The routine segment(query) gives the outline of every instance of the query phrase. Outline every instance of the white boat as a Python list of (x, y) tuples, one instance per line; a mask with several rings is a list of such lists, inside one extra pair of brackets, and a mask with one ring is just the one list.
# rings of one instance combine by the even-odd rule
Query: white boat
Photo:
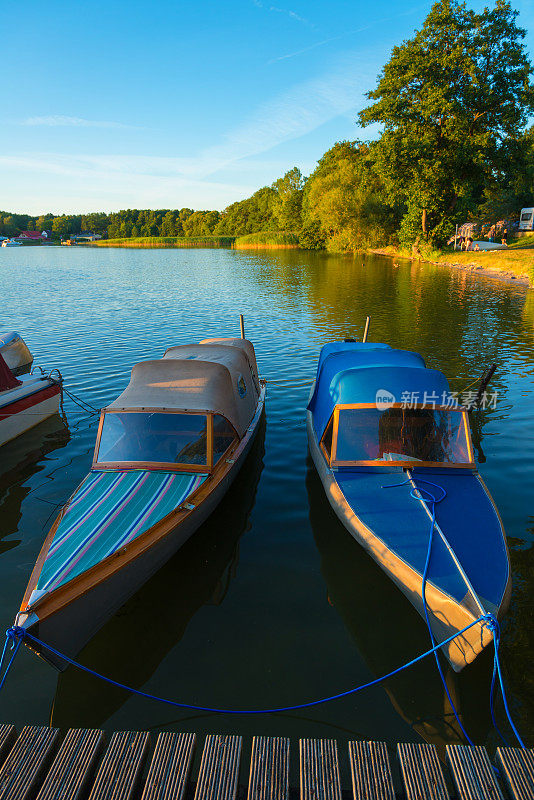
[(48, 376), (42, 372), (17, 378), (9, 368), (0, 352), (0, 447), (58, 412), (60, 407), (62, 378), (58, 372), (57, 377)]
[[(259, 380), (253, 344), (246, 339), (211, 339), (195, 344), (169, 348), (161, 359), (135, 364), (129, 384), (120, 396), (102, 411), (91, 471), (75, 491), (52, 526), (32, 572), (15, 624), (66, 656), (73, 657), (114, 612), (183, 545), (216, 508), (237, 475), (258, 432), (264, 407), (265, 385)], [(25, 638), (25, 643), (60, 670), (67, 664), (44, 646)]]
[(13, 240), (7, 239), (3, 241), (2, 240), (1, 246), (4, 247), (15, 247), (22, 246), (24, 245), (20, 242)]

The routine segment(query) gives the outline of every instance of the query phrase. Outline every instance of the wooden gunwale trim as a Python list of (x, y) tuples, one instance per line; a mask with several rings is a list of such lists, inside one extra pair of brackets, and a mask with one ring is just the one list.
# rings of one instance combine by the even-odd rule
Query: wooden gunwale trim
[[(332, 415), (329, 419), (322, 436), (320, 442), (320, 447), (327, 462), (330, 467), (331, 462), (332, 450), (334, 442), (334, 434), (333, 427)], [(330, 454), (327, 450), (324, 443), (325, 437), (329, 428), (331, 421), (332, 423), (332, 432), (331, 447)]]
[(474, 450), (473, 448), (471, 436), (470, 426), (468, 422), (468, 415), (466, 411), (464, 411), (463, 418), (464, 425), (469, 457), (471, 463), (475, 464)]
[(337, 454), (337, 441), (338, 437), (339, 417), (339, 410), (337, 406), (333, 413), (333, 421), (332, 442), (331, 455), (329, 465), (333, 464), (336, 460)]
[(361, 460), (357, 461), (337, 461), (332, 460), (331, 464), (332, 468), (341, 467), (365, 466), (406, 467), (413, 469), (427, 468), (462, 469), (476, 471), (476, 464), (471, 462), (459, 463), (448, 462), (406, 461)]
[(510, 603), (512, 588), (512, 578), (510, 556), (509, 548), (506, 534), (503, 522), (499, 511), (491, 494), (480, 473), (477, 471), (477, 478), (481, 484), (494, 510), (500, 525), (507, 558), (508, 572), (507, 582), (502, 596), (501, 601), (497, 614), (497, 618), (502, 618)]
[[(57, 529), (62, 515), (56, 519), (40, 553), (28, 584), (19, 613), (37, 612), (40, 621), (74, 600), (81, 594), (101, 583), (147, 551), (157, 542), (181, 524), (196, 509), (187, 509), (180, 507), (167, 514), (164, 518), (120, 549), (84, 572), (40, 599), (34, 605), (27, 607), (29, 597), (35, 587), (54, 534)], [(221, 458), (212, 474), (186, 499), (189, 504), (193, 499), (197, 505), (204, 501), (226, 476), (235, 464), (228, 464), (226, 459)], [(264, 409), (265, 395), (265, 386), (259, 396), (255, 414), (243, 436), (232, 455), (238, 460), (256, 431)]]
[(176, 464), (165, 462), (99, 462), (93, 464), (90, 469), (103, 472), (110, 471), (133, 471), (137, 470), (144, 471), (160, 471), (182, 473), (209, 474), (212, 469), (208, 464), (204, 465), (192, 464)]
[[(409, 410), (417, 410), (421, 409), (426, 410), (444, 410), (457, 413), (467, 413), (467, 409), (462, 406), (455, 406), (451, 407), (436, 403), (416, 403), (408, 405), (401, 403), (393, 403), (387, 407), (389, 408)], [(334, 408), (339, 410), (364, 409), (373, 409), (378, 410), (376, 402), (374, 403), (359, 403), (337, 404)]]

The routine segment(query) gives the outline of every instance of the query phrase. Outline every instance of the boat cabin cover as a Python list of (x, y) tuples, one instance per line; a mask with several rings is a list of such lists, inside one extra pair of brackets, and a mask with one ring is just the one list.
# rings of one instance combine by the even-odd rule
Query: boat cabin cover
[(227, 449), (243, 437), (255, 414), (259, 395), (259, 383), (253, 345), (246, 340), (222, 339), (169, 348), (162, 359), (141, 362), (133, 367), (128, 387), (103, 412), (93, 466), (97, 468), (150, 465), (154, 468), (164, 465), (196, 471), (210, 471)]
[(394, 462), (396, 466), (472, 466), (474, 461), (466, 412), (461, 407), (451, 407), (449, 402), (450, 392), (447, 380), (440, 371), (426, 368), (423, 358), (415, 352), (396, 350), (385, 344), (345, 342), (329, 344), (323, 347), (320, 355), (315, 386), (308, 408), (312, 415), (314, 432), (329, 462), (336, 466), (371, 466)]

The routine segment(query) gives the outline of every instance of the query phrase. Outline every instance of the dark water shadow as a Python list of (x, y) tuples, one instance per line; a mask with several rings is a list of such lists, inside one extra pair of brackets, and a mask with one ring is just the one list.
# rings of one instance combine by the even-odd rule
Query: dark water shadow
[[(180, 641), (194, 615), (205, 605), (221, 605), (238, 568), (240, 539), (247, 530), (263, 466), (265, 430), (264, 417), (253, 447), (229, 491), (217, 509), (166, 565), (141, 588), (106, 624), (81, 651), (77, 660), (96, 671), (135, 688), (141, 688), (149, 679), (166, 656)], [(55, 697), (50, 717), (52, 725), (62, 727), (100, 727), (130, 698), (130, 694), (70, 666), (58, 679)]]
[[(2, 522), (0, 530), (0, 539), (17, 532), (22, 513), (21, 509), (24, 499), (33, 492), (38, 500), (39, 490), (31, 489), (27, 484), (32, 477), (46, 468), (46, 458), (54, 451), (64, 447), (69, 443), (71, 436), (68, 426), (59, 414), (56, 414), (0, 448), (0, 511)], [(52, 511), (55, 505), (52, 500), (48, 505)], [(4, 546), (4, 550), (12, 548)], [(47, 479), (52, 482), (49, 474)]]

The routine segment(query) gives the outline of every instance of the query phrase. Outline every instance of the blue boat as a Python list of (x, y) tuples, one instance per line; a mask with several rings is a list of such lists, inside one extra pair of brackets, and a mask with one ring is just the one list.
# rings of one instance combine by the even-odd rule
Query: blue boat
[[(424, 617), (423, 589), (432, 635), (441, 643), (486, 613), (501, 617), (508, 607), (511, 590), (510, 565), (504, 529), (495, 504), (476, 467), (470, 433), (467, 410), (456, 404), (443, 373), (426, 367), (423, 358), (416, 353), (394, 349), (386, 344), (347, 342), (329, 343), (322, 348), (308, 406), (307, 422), (310, 451), (327, 496), (340, 521), (374, 559)], [(486, 623), (479, 622), (441, 648), (456, 672), (472, 662), (493, 637)]]

